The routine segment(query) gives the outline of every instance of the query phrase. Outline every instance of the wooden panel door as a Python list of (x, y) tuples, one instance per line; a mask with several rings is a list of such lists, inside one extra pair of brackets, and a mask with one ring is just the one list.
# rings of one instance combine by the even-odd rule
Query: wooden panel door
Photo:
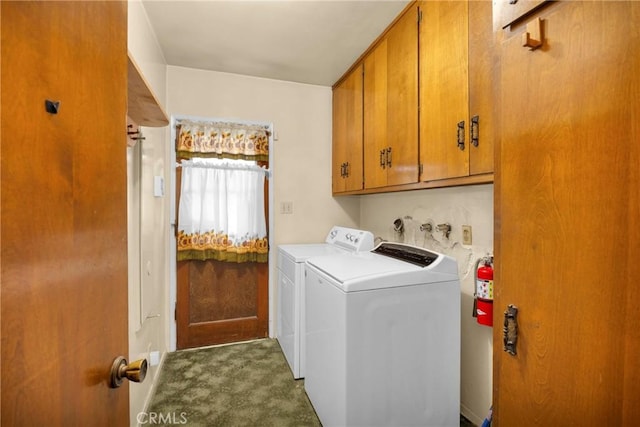
[(414, 5), (403, 14), (394, 24), (387, 34), (387, 144), (390, 150), (387, 160), (387, 185), (396, 185), (418, 182), (418, 27), (418, 5)]
[[(177, 262), (177, 301), (176, 312), (177, 334), (177, 348), (182, 349), (234, 342), (266, 337), (268, 333), (268, 263), (235, 263), (210, 260), (204, 261), (188, 260)], [(176, 190), (177, 194), (176, 200), (179, 205), (181, 178), (181, 169), (177, 168)], [(268, 184), (265, 179), (265, 217), (268, 212)]]
[(358, 190), (363, 189), (363, 64), (360, 64), (349, 73), (333, 90), (333, 149), (332, 153), (333, 163), (333, 193)]
[[(118, 389), (109, 388), (109, 371), (115, 356), (128, 356), (127, 311), (127, 194), (126, 171), (127, 57), (127, 2), (19, 2), (1, 1), (0, 6), (2, 46), (1, 125), (1, 401), (2, 425), (62, 426), (79, 425), (125, 426), (129, 423), (127, 382)], [(58, 114), (45, 112), (46, 99), (60, 102)]]
[(640, 82), (640, 2), (557, 2), (541, 11), (544, 45), (534, 51), (522, 46), (522, 34), (532, 17), (506, 34), (501, 50), (501, 136), (496, 184), (495, 240), (496, 244), (495, 303), (496, 325), (502, 324), (500, 317), (508, 303), (519, 308), (517, 351), (515, 357), (503, 352), (502, 328), (494, 327), (494, 422), (496, 426), (569, 426), (636, 425), (640, 416), (640, 365), (637, 360), (640, 349), (639, 233), (640, 203), (640, 129), (638, 125)]
[[(422, 181), (467, 176), (469, 172), (468, 134), (469, 124), (468, 119), (469, 107), (468, 84), (468, 1), (441, 2), (424, 1), (419, 3), (422, 15), (419, 33), (420, 53), (420, 162), (423, 166)], [(458, 124), (464, 127), (465, 145), (461, 149), (458, 145)]]

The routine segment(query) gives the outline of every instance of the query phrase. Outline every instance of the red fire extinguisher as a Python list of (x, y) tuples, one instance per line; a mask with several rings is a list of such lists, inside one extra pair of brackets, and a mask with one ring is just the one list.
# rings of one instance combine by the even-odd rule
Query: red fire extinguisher
[(474, 301), (473, 316), (476, 317), (478, 324), (489, 326), (493, 326), (493, 257), (489, 255), (477, 260), (475, 268), (475, 284)]

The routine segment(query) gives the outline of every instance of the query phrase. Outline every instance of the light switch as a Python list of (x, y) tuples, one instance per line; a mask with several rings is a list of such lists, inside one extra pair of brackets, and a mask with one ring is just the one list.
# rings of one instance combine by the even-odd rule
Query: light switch
[(154, 196), (157, 197), (163, 197), (164, 195), (164, 178), (161, 176), (154, 176)]

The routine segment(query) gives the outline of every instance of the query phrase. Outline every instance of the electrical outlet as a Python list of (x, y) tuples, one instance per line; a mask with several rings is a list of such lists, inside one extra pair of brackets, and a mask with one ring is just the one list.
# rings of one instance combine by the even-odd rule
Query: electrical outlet
[(281, 202), (280, 205), (280, 214), (292, 214), (293, 212), (293, 202), (289, 201), (285, 201), (287, 202)]
[(472, 227), (469, 225), (462, 225), (462, 236), (463, 244), (466, 245), (471, 245), (472, 243)]

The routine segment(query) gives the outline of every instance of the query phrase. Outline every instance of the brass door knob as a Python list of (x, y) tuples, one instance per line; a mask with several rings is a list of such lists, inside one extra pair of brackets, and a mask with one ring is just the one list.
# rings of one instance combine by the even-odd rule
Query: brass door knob
[(120, 355), (114, 361), (111, 368), (110, 377), (110, 386), (113, 388), (119, 388), (125, 378), (134, 382), (143, 382), (146, 376), (148, 365), (147, 359), (141, 359), (128, 364), (126, 359)]

